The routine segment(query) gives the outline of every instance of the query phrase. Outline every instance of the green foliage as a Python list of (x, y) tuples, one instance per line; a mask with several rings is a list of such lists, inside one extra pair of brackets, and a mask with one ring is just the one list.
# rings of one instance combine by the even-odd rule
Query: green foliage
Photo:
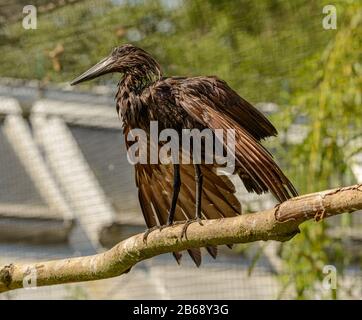
[[(59, 82), (67, 82), (105, 55), (109, 53), (112, 47), (124, 43), (131, 42), (144, 48), (154, 54), (164, 67), (165, 74), (182, 75), (205, 75), (216, 74), (227, 81), (245, 97), (252, 101), (267, 101), (282, 102), (281, 93), (285, 90), (292, 91), (301, 86), (299, 79), (295, 75), (295, 69), (303, 63), (308, 57), (321, 50), (332, 35), (321, 28), (322, 6), (318, 1), (305, 2), (301, 0), (289, 1), (282, 0), (266, 1), (239, 0), (235, 1), (174, 0), (170, 1), (119, 1), (123, 5), (117, 5), (105, 0), (92, 0), (64, 7), (47, 14), (39, 14), (38, 30), (24, 30), (20, 22), (3, 26), (3, 33), (9, 39), (0, 45), (2, 50), (0, 72), (2, 76), (31, 79), (36, 78)], [(62, 72), (55, 72), (48, 54), (59, 43), (64, 46), (64, 52), (60, 57)]]
[(85, 300), (89, 299), (88, 293), (87, 292), (83, 286), (79, 285), (69, 285), (65, 286), (66, 293), (64, 297), (64, 299), (69, 300)]
[[(350, 142), (362, 135), (362, 116), (361, 101), (362, 75), (361, 68), (362, 6), (356, 3), (343, 11), (343, 20), (335, 36), (330, 42), (322, 54), (311, 58), (300, 71), (300, 78), (313, 78), (314, 85), (301, 89), (291, 97), (292, 104), (298, 105), (298, 112), (306, 115), (309, 120), (308, 135), (302, 144), (295, 146), (291, 152), (292, 166), (297, 170), (294, 175), (303, 192), (311, 192), (353, 183), (353, 176), (349, 170), (350, 155), (354, 154), (361, 147)], [(288, 266), (284, 282), (294, 284), (297, 298), (310, 298), (314, 296), (313, 286), (325, 277), (322, 271), (325, 265), (331, 264), (336, 265), (340, 278), (343, 274), (343, 270), (351, 258), (343, 248), (343, 244), (327, 234), (328, 224), (324, 222), (319, 224), (311, 223), (303, 227), (302, 233), (291, 241), (283, 245), (282, 256)], [(337, 298), (338, 290), (327, 291), (331, 298)]]

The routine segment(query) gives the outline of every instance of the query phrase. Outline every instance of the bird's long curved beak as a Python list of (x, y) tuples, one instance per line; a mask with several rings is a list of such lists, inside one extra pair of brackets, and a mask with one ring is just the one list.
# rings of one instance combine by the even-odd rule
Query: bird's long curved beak
[(114, 71), (113, 69), (115, 61), (115, 58), (112, 56), (110, 56), (105, 58), (75, 79), (69, 84), (74, 85), (75, 85), (79, 83), (93, 79), (100, 76)]

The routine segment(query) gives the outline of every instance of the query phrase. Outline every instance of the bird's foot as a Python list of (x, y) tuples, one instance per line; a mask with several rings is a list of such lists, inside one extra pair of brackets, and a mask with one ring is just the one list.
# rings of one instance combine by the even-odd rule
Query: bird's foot
[(168, 226), (169, 225), (163, 225), (161, 226), (155, 226), (147, 229), (144, 234), (143, 237), (143, 242), (146, 243), (147, 243), (147, 241), (149, 234), (153, 232), (154, 231), (159, 230), (161, 232), (164, 228)]
[(186, 223), (185, 222), (185, 220), (178, 220), (180, 221), (175, 221), (168, 225), (169, 226), (174, 226), (182, 224)]
[(316, 211), (318, 212), (316, 213), (314, 218), (316, 222), (318, 222), (324, 219), (326, 215), (326, 210), (324, 209), (320, 211)]
[(184, 236), (185, 238), (186, 240), (187, 238), (186, 233), (188, 228), (192, 223), (197, 222), (202, 226), (203, 226), (202, 221), (202, 219), (197, 217), (198, 218), (191, 219), (186, 221), (186, 223), (185, 223), (181, 232), (181, 240)]

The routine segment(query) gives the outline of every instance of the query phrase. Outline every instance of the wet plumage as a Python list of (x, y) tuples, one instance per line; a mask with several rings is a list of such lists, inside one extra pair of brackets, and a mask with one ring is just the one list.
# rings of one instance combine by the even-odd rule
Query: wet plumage
[[(125, 137), (131, 129), (139, 128), (149, 132), (150, 121), (158, 121), (159, 131), (170, 127), (180, 133), (182, 129), (235, 129), (235, 146), (236, 172), (240, 177), (248, 191), (258, 193), (271, 192), (280, 203), (297, 194), (295, 188), (274, 161), (271, 154), (260, 144), (260, 140), (277, 134), (277, 131), (264, 115), (242, 98), (223, 81), (215, 77), (163, 77), (158, 63), (147, 52), (132, 45), (125, 45), (113, 50), (111, 55), (73, 81), (74, 84), (111, 72), (121, 72), (123, 76), (119, 83), (116, 96), (117, 110), (122, 119)], [(135, 174), (141, 208), (148, 228), (167, 224), (170, 213), (171, 200), (177, 188), (176, 204), (172, 221), (192, 220), (195, 215), (195, 202), (200, 201), (202, 217), (208, 219), (232, 217), (241, 213), (241, 206), (235, 195), (235, 188), (227, 176), (216, 175), (217, 164), (201, 164), (201, 198), (196, 196), (195, 167), (191, 164), (179, 164), (180, 180), (175, 184), (176, 168), (171, 165), (155, 164), (135, 164)], [(201, 260), (200, 249), (190, 249), (189, 253), (196, 264), (200, 266)], [(208, 252), (215, 258), (217, 251), (215, 247), (208, 247)], [(182, 254), (174, 253), (175, 258), (179, 261)], [(126, 140), (127, 148), (132, 144)]]

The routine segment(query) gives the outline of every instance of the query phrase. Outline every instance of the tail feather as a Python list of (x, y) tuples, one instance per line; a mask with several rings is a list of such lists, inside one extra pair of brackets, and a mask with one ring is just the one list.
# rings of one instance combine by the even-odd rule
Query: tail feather
[(201, 250), (198, 248), (192, 248), (187, 250), (190, 256), (198, 268), (201, 264)]
[(180, 265), (181, 259), (182, 257), (182, 253), (178, 252), (173, 252), (172, 254), (179, 265)]
[(205, 248), (207, 249), (207, 250), (210, 255), (215, 259), (216, 259), (218, 251), (217, 246), (210, 246)]

